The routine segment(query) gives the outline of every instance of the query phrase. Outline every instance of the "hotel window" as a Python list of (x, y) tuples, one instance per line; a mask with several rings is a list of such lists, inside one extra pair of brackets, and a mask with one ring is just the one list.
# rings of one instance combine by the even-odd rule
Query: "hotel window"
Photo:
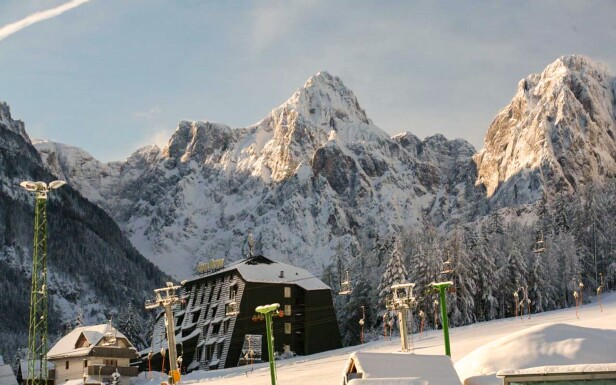
[(285, 334), (291, 334), (291, 323), (288, 323), (288, 322), (284, 324)]
[(284, 298), (291, 298), (291, 287), (284, 287)]
[(286, 304), (284, 308), (284, 312), (285, 316), (291, 316), (292, 311), (291, 309), (291, 305), (287, 304)]
[(229, 299), (233, 299), (234, 300), (236, 295), (237, 289), (237, 284), (234, 284), (229, 287)]

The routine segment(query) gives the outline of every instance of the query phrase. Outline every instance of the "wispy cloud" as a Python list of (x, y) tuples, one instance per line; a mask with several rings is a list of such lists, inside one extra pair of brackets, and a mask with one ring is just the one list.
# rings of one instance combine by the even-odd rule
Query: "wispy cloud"
[(12, 23), (0, 28), (0, 41), (17, 32), (31, 25), (60, 15), (67, 11), (77, 7), (92, 0), (73, 0), (69, 2), (52, 9), (35, 13), (24, 18), (16, 22)]
[(133, 113), (133, 118), (147, 120), (145, 121), (150, 121), (158, 118), (160, 115), (162, 111), (160, 107), (156, 106), (153, 107), (145, 110), (137, 111)]

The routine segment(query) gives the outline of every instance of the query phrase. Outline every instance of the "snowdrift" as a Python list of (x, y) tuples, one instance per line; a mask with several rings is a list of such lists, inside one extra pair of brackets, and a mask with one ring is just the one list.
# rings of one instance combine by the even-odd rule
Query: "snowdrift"
[(535, 326), (500, 338), (473, 351), (458, 361), (455, 365), (456, 370), (464, 385), (502, 385), (502, 379), (496, 377), (497, 372), (503, 370), (511, 370), (554, 365), (571, 365), (612, 363), (616, 358), (616, 330), (587, 328), (564, 324), (552, 323)]

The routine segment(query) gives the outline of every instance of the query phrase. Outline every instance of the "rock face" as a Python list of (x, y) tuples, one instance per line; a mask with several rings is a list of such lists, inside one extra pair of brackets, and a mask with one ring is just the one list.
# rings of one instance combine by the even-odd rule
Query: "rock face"
[(236, 258), (241, 255), (247, 232), (252, 229), (258, 252), (308, 269), (317, 275), (329, 264), (335, 251), (343, 251), (349, 259), (358, 245), (370, 249), (373, 237), (394, 233), (404, 226), (413, 226), (426, 215), (442, 223), (445, 219), (459, 221), (473, 214), (466, 211), (464, 202), (475, 195), (475, 167), (471, 157), (476, 151), (464, 140), (449, 141), (439, 134), (422, 141), (408, 132), (391, 138), (369, 119), (354, 95), (337, 77), (323, 71), (310, 78), (290, 99), (253, 126), (237, 129), (209, 122), (181, 122), (163, 150), (153, 147), (139, 150), (125, 161), (102, 164), (81, 150), (48, 142), (36, 144), (53, 173), (64, 176), (77, 189), (112, 215), (139, 250), (165, 271), (183, 278), (189, 276), (196, 262), (213, 258)]
[[(151, 295), (153, 289), (164, 283), (166, 277), (134, 248), (111, 217), (100, 208), (87, 200), (71, 186), (65, 186), (50, 194), (47, 206), (48, 230), (48, 284), (51, 302), (49, 323), (50, 337), (55, 339), (62, 331), (62, 322), (74, 320), (80, 312), (84, 322), (107, 322), (109, 316), (130, 303), (141, 310), (144, 298)], [(24, 180), (44, 181), (48, 182), (58, 178), (50, 173), (25, 132), (23, 123), (12, 119), (8, 106), (0, 102), (0, 352), (13, 354), (19, 346), (23, 347), (27, 339), (34, 216), (34, 196), (20, 187), (19, 183)], [(99, 175), (100, 170), (94, 160), (75, 156), (83, 168)], [(64, 161), (61, 155), (53, 157), (50, 151), (46, 160), (55, 159), (58, 167)], [(68, 148), (56, 148), (55, 154), (62, 153)]]
[(507, 206), (536, 201), (541, 195), (545, 185), (549, 189), (571, 192), (592, 181), (600, 182), (616, 174), (616, 144), (614, 136), (616, 132), (615, 106), (616, 102), (616, 79), (602, 65), (582, 56), (566, 56), (558, 59), (539, 74), (533, 74), (520, 81), (516, 94), (510, 104), (498, 113), (487, 132), (484, 149), (474, 156), (478, 171), (478, 184), (483, 184), (492, 200), (500, 206)]

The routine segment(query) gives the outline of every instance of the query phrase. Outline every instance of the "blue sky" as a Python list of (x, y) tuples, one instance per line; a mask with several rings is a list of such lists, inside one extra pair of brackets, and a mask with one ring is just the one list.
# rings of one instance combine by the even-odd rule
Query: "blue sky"
[[(14, 118), (24, 119), (29, 136), (53, 140), (81, 147), (102, 160), (120, 160), (145, 144), (165, 144), (180, 120), (207, 120), (241, 128), (258, 121), (283, 102), (312, 75), (324, 69), (339, 77), (355, 94), (373, 122), (392, 135), (408, 130), (421, 138), (437, 133), (467, 139), (478, 149), (482, 147), (483, 137), (495, 114), (510, 101), (521, 78), (540, 71), (561, 55), (583, 54), (604, 63), (613, 74), (616, 70), (616, 2), (612, 1), (347, 1), (316, 0), (310, 1), (91, 0), (57, 16), (29, 26), (0, 40), (0, 99), (10, 104)], [(65, 4), (70, 0), (1, 0), (0, 5), (0, 29), (33, 14)]]

